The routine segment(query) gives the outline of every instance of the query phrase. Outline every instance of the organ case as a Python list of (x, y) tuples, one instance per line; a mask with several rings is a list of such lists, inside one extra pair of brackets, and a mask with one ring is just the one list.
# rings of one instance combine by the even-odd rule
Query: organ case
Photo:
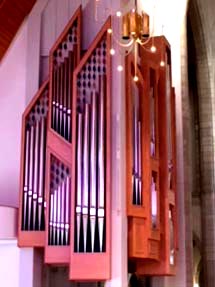
[(107, 280), (110, 276), (110, 168), (110, 80), (110, 47), (111, 43), (110, 36), (107, 31), (111, 24), (109, 18), (106, 22), (85, 54), (74, 72), (73, 93), (73, 116), (72, 137), (74, 140), (73, 144), (72, 173), (71, 224), (70, 271), (69, 276), (71, 280)]
[(22, 117), (22, 134), (21, 157), (20, 186), (19, 206), (18, 239), (18, 245), (21, 247), (42, 247), (45, 243), (45, 219), (46, 211), (45, 207), (46, 203), (45, 180), (46, 143), (47, 137), (48, 100), (49, 86), (49, 81), (47, 80), (41, 87), (25, 110)]
[(50, 109), (47, 142), (47, 172), (46, 179), (47, 201), (46, 234), (45, 257), (45, 262), (51, 264), (69, 264), (70, 228), (71, 228), (70, 219), (71, 202), (72, 170), (72, 147), (74, 143), (74, 138), (72, 138), (72, 103), (74, 95), (72, 91), (73, 83), (73, 72), (80, 60), (81, 42), (81, 7), (79, 7), (51, 49), (49, 58), (50, 68), (50, 74), (49, 111)]
[[(134, 61), (129, 54), (126, 61), (128, 78), (127, 85), (131, 85), (142, 86), (139, 93), (141, 97), (142, 106), (143, 104), (141, 119), (143, 133), (141, 137), (142, 178), (141, 183), (143, 187), (142, 193), (145, 197), (139, 207), (131, 201), (131, 195), (136, 188), (133, 184), (133, 179), (135, 172), (135, 148), (131, 145), (138, 140), (129, 140), (127, 144), (127, 186), (128, 234), (129, 258), (134, 262), (136, 270), (139, 274), (146, 275), (171, 275), (175, 274), (177, 247), (177, 225), (176, 186), (176, 153), (175, 130), (175, 109), (174, 94), (171, 85), (171, 67), (170, 46), (164, 37), (155, 37), (149, 41), (146, 47), (139, 47), (138, 60), (139, 64), (136, 68), (140, 81), (133, 83), (134, 69)], [(127, 135), (135, 139), (135, 116), (132, 117), (131, 104), (127, 105), (127, 125), (133, 133)], [(127, 104), (134, 94), (128, 87), (126, 99), (127, 99)], [(152, 53), (149, 49), (153, 43), (156, 47), (156, 52)], [(144, 134), (144, 124), (146, 131)]]

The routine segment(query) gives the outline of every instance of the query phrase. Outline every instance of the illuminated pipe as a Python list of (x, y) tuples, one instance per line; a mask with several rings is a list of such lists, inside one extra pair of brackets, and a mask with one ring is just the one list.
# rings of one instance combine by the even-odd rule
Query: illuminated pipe
[(31, 126), (30, 143), (30, 153), (29, 170), (29, 181), (28, 198), (28, 230), (32, 229), (31, 228), (31, 208), (32, 202), (33, 184), (33, 157), (34, 139), (34, 125)]
[(152, 175), (151, 190), (151, 209), (152, 223), (153, 227), (156, 227), (157, 215), (157, 197), (156, 184), (154, 180), (154, 178)]
[(139, 176), (139, 167), (140, 163), (139, 144), (138, 126), (139, 108), (139, 91), (136, 85), (132, 85), (133, 103), (133, 204), (135, 205), (139, 205), (139, 199), (141, 184)]
[(53, 229), (54, 213), (54, 193), (51, 193), (50, 196), (50, 213), (49, 228), (49, 245), (52, 245), (53, 243)]
[(41, 130), (40, 128), (41, 133), (40, 142), (40, 147), (39, 166), (39, 179), (38, 198), (38, 226), (39, 230), (41, 230), (42, 214), (44, 200), (43, 196), (44, 190), (44, 170), (45, 162), (44, 164), (45, 148), (45, 136), (46, 132), (45, 127), (45, 119), (43, 116), (41, 119), (40, 125), (41, 123)]
[(38, 189), (38, 163), (39, 145), (39, 121), (37, 119), (36, 123), (35, 136), (34, 156), (34, 168), (33, 191), (33, 230), (35, 230), (36, 224), (36, 211), (37, 207)]
[(24, 205), (23, 222), (23, 230), (25, 230), (27, 211), (27, 202), (28, 190), (28, 186), (29, 168), (29, 150), (30, 132), (28, 128), (26, 130), (26, 137), (25, 154), (25, 168), (24, 185), (24, 190), (23, 188), (24, 194), (23, 205)]
[(174, 246), (174, 226), (173, 222), (172, 213), (171, 209), (169, 209), (169, 227), (170, 243), (170, 258), (169, 258), (171, 266), (172, 264), (173, 266), (175, 262), (173, 261), (175, 261), (174, 254), (175, 253)]
[(141, 150), (141, 123), (142, 122), (138, 121), (138, 205), (141, 205), (142, 201), (142, 181), (141, 177), (142, 179), (141, 172), (142, 174), (141, 157), (141, 153), (142, 155)]
[(133, 162), (134, 160), (134, 169), (133, 173), (134, 179), (134, 192), (133, 197), (134, 201), (133, 202), (136, 206), (138, 199), (138, 125), (137, 112), (137, 108), (135, 103), (134, 110), (134, 118), (133, 122), (134, 128), (134, 137), (133, 141), (134, 157)]
[(97, 95), (95, 91), (93, 91), (91, 95), (91, 122), (90, 126), (91, 130), (90, 151), (90, 219), (91, 233), (91, 237), (92, 253), (94, 250), (95, 231), (96, 221), (96, 192), (97, 186), (96, 181), (97, 177), (96, 170), (97, 150), (97, 116)]
[(64, 181), (62, 181), (61, 186), (61, 195), (60, 193), (61, 199), (61, 205), (60, 212), (61, 210), (60, 217), (60, 236), (61, 240), (60, 241), (60, 245), (64, 245), (64, 241), (65, 225), (65, 218), (64, 220), (65, 214), (65, 185)]
[(63, 136), (62, 131), (62, 127), (63, 111), (63, 85), (64, 77), (63, 79), (64, 73), (64, 63), (61, 63), (60, 70), (60, 80), (59, 97), (59, 112), (58, 129), (58, 133), (62, 136)]
[(77, 150), (76, 157), (77, 177), (77, 193), (76, 210), (76, 214), (77, 234), (77, 252), (79, 252), (80, 233), (81, 223), (81, 215), (82, 209), (81, 211), (82, 201), (82, 148), (83, 144), (82, 133), (83, 120), (83, 116), (81, 113), (77, 113)]
[(155, 107), (154, 90), (155, 89), (151, 88), (150, 93), (150, 112), (151, 116), (150, 114), (151, 130), (151, 135), (150, 148), (150, 152), (151, 156), (155, 156), (155, 147), (156, 149), (155, 143), (156, 139), (155, 138), (155, 113), (154, 109)]
[(99, 234), (100, 252), (102, 252), (103, 248), (103, 235), (104, 227), (105, 205), (105, 138), (104, 117), (104, 110), (105, 106), (104, 106), (106, 87), (106, 78), (104, 74), (103, 76), (99, 76), (99, 93), (100, 97), (99, 99), (98, 124), (98, 177), (98, 216)]
[(61, 75), (61, 71), (60, 67), (62, 66), (58, 65), (57, 69), (56, 82), (57, 82), (56, 89), (56, 99), (55, 103), (56, 111), (55, 116), (56, 114), (55, 119), (55, 131), (58, 132), (59, 122), (59, 107), (60, 103), (59, 105), (60, 97), (60, 87)]
[(69, 235), (70, 223), (69, 225), (70, 219), (69, 221), (70, 213), (70, 188), (71, 184), (70, 182), (70, 178), (68, 175), (66, 178), (65, 195), (66, 195), (65, 198), (65, 244), (68, 245), (69, 245)]
[(68, 101), (67, 99), (69, 95), (68, 92), (68, 82), (69, 76), (68, 65), (69, 61), (68, 57), (65, 58), (64, 71), (64, 87), (63, 104), (63, 124), (62, 131), (63, 129), (64, 138), (66, 139), (68, 138), (67, 133), (67, 101)]
[(53, 90), (52, 95), (52, 127), (55, 131), (56, 127), (56, 121), (55, 123), (56, 115), (56, 101), (57, 85), (57, 66), (58, 65), (54, 66), (53, 71), (53, 81), (52, 86)]
[(57, 232), (57, 240), (56, 245), (60, 245), (60, 233), (61, 221), (60, 223), (61, 219), (61, 184), (59, 184), (57, 191), (57, 227), (56, 225)]
[(71, 141), (71, 113), (72, 105), (71, 107), (72, 99), (72, 81), (74, 66), (74, 59), (75, 57), (73, 52), (71, 51), (69, 51), (69, 59), (68, 76), (68, 86), (67, 109), (67, 138), (65, 138), (69, 141)]
[(53, 203), (54, 203), (53, 208), (53, 245), (57, 245), (57, 231), (56, 233), (57, 229), (57, 190), (54, 190), (54, 193), (53, 198), (54, 196)]
[(89, 132), (90, 128), (89, 125), (90, 121), (89, 112), (89, 104), (85, 102), (84, 108), (85, 106), (84, 113), (84, 130), (83, 149), (83, 192), (82, 205), (83, 225), (84, 245), (84, 252), (86, 252), (87, 240), (87, 233), (88, 213), (88, 206), (89, 186)]

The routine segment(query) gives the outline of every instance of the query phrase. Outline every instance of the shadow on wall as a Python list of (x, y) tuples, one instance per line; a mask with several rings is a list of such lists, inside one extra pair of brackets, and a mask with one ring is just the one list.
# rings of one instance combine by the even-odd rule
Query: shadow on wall
[(69, 274), (69, 269), (65, 267), (53, 267), (45, 265), (44, 264), (43, 281), (42, 286), (45, 287), (59, 287), (57, 286), (64, 287), (104, 287), (104, 283), (98, 282), (81, 282), (83, 283), (77, 282), (72, 282), (68, 280)]
[(135, 272), (133, 273), (132, 273), (129, 280), (129, 285), (127, 286), (132, 287), (151, 287), (151, 278), (149, 277), (144, 277), (138, 276)]

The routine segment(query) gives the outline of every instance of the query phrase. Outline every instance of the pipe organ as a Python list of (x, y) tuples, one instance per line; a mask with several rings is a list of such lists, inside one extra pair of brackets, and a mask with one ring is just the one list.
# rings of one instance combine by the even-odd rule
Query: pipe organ
[(50, 120), (51, 130), (56, 132), (59, 136), (64, 138), (66, 141), (71, 142), (71, 137), (72, 131), (71, 129), (72, 125), (71, 120), (72, 122), (72, 90), (73, 72), (77, 65), (80, 59), (80, 16), (77, 15), (78, 11), (70, 21), (54, 45), (50, 53), (50, 68), (51, 86), (50, 99), (51, 97), (50, 106)]
[[(51, 49), (49, 60), (49, 78), (41, 87), (23, 114), (20, 188), (19, 247), (45, 247), (44, 261), (50, 265), (69, 265), (69, 279), (79, 281), (86, 280), (103, 281), (110, 278), (111, 216), (111, 57), (111, 37), (107, 30), (111, 28), (111, 21), (109, 17), (86, 52), (81, 56), (81, 7), (79, 7)], [(126, 177), (129, 261), (135, 264), (136, 271), (141, 274), (156, 275), (170, 275), (175, 273), (177, 249), (176, 190), (175, 108), (174, 90), (171, 86), (171, 67), (169, 43), (162, 37), (158, 37), (153, 39), (158, 51), (154, 54), (142, 48), (139, 49), (138, 64), (134, 63), (134, 57), (131, 52), (126, 58)], [(161, 67), (159, 63), (161, 58), (165, 59), (165, 66)], [(134, 75), (138, 77), (138, 81), (133, 81)]]
[(48, 109), (49, 103), (48, 97), (49, 89), (49, 81), (46, 81), (37, 93), (24, 112), (22, 120), (22, 136), (21, 159), (20, 186), (21, 191), (20, 194), (20, 214), (19, 219), (18, 242), (20, 247), (26, 246), (44, 246), (45, 240), (45, 208), (46, 204), (45, 189), (45, 169), (44, 169), (46, 158), (47, 125), (47, 121), (49, 108)]
[(72, 138), (72, 103), (74, 95), (73, 92), (73, 73), (80, 61), (81, 43), (81, 9), (79, 7), (59, 37), (54, 44), (50, 52), (50, 91), (49, 95), (50, 99), (49, 107), (50, 111), (47, 141), (47, 162), (46, 169), (47, 173), (46, 180), (47, 202), (46, 234), (45, 257), (45, 262), (51, 264), (69, 264), (70, 237), (70, 232), (71, 226), (70, 222), (71, 212), (71, 204), (75, 204), (71, 201), (72, 179), (72, 149), (74, 142), (74, 138)]
[[(126, 157), (127, 167), (127, 203), (128, 225), (128, 245), (129, 261), (138, 274), (145, 275), (174, 275), (176, 271), (177, 241), (176, 194), (176, 158), (175, 125), (175, 100), (174, 90), (171, 86), (171, 70), (170, 47), (168, 43), (164, 37), (155, 37), (153, 40), (157, 49), (156, 53), (151, 53), (149, 49), (140, 47), (139, 52), (140, 64), (135, 68), (134, 56), (131, 54), (126, 57), (126, 99), (127, 153)], [(140, 81), (133, 81), (135, 72)], [(165, 58), (165, 65), (161, 66), (160, 61)], [(152, 45), (149, 40), (148, 48)]]
[[(74, 74), (73, 90), (74, 94), (73, 106), (74, 110), (73, 118), (72, 135), (74, 139), (73, 152), (73, 168), (72, 197), (72, 202), (76, 202), (72, 206), (71, 252), (70, 255), (70, 279), (77, 280), (81, 278), (84, 280), (96, 280), (108, 279), (110, 276), (110, 52), (110, 35), (106, 32), (111, 26), (109, 18), (83, 57)], [(85, 267), (85, 273), (82, 272), (83, 263)]]

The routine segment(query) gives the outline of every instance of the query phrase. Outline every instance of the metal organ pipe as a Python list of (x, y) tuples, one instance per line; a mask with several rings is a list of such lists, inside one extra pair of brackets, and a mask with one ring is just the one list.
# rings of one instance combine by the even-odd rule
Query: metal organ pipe
[(67, 133), (67, 124), (68, 126), (67, 119), (67, 102), (68, 102), (67, 98), (69, 97), (68, 88), (69, 73), (68, 66), (68, 61), (69, 61), (68, 57), (65, 58), (64, 71), (64, 87), (63, 104), (63, 122), (62, 133), (65, 138), (65, 139), (69, 139)]
[(52, 128), (55, 129), (56, 129), (56, 121), (55, 123), (56, 115), (56, 101), (57, 85), (57, 70), (58, 68), (56, 62), (53, 69), (53, 79), (52, 90), (53, 88), (52, 96), (53, 94), (52, 99)]
[(69, 233), (70, 211), (70, 189), (71, 185), (70, 180), (70, 175), (69, 168), (67, 167), (61, 162), (53, 156), (51, 156), (51, 183), (50, 188), (51, 188), (50, 192), (49, 225), (49, 245), (69, 245)]
[(58, 132), (59, 115), (59, 102), (60, 86), (60, 80), (61, 76), (60, 71), (60, 67), (58, 64), (56, 72), (57, 73), (56, 78), (56, 95), (55, 108), (56, 106), (55, 110), (56, 110), (55, 116), (56, 114), (55, 121), (55, 126), (54, 124), (56, 132)]
[(40, 151), (39, 164), (40, 162), (39, 169), (39, 181), (38, 200), (38, 224), (39, 230), (41, 229), (42, 215), (42, 211), (44, 207), (43, 201), (44, 179), (44, 173), (45, 173), (44, 169), (44, 165), (45, 147), (45, 120), (42, 116), (41, 120), (40, 139)]
[(100, 252), (102, 252), (103, 246), (103, 232), (104, 228), (105, 206), (105, 153), (105, 139), (104, 118), (104, 103), (105, 99), (106, 83), (106, 78), (104, 74), (103, 76), (99, 76), (99, 96), (100, 94), (99, 101), (99, 112), (98, 119), (99, 117), (98, 124), (98, 157), (98, 216), (99, 232)]
[(72, 107), (71, 104), (72, 86), (72, 76), (75, 65), (74, 61), (75, 61), (76, 56), (75, 55), (72, 51), (69, 51), (69, 56), (68, 73), (68, 86), (67, 103), (67, 138), (70, 142), (71, 140), (71, 111)]
[(66, 193), (64, 194), (66, 194), (65, 198), (66, 196), (65, 205), (65, 244), (68, 245), (69, 243), (69, 236), (70, 220), (69, 221), (70, 214), (70, 207), (69, 209), (70, 203), (70, 195), (69, 197), (71, 185), (70, 178), (68, 175), (66, 178)]
[(82, 203), (82, 156), (82, 144), (83, 146), (82, 139), (82, 131), (83, 121), (83, 117), (82, 113), (78, 112), (77, 117), (77, 141), (76, 160), (76, 168), (77, 172), (76, 181), (77, 191), (76, 210), (76, 221), (77, 227), (76, 231), (77, 235), (76, 239), (77, 241), (77, 251), (79, 252), (80, 233), (81, 223)]
[(61, 195), (60, 193), (61, 199), (61, 207), (60, 212), (61, 210), (60, 221), (60, 234), (61, 240), (60, 244), (63, 245), (64, 245), (64, 241), (65, 225), (65, 219), (64, 221), (65, 213), (65, 184), (63, 180), (61, 187)]
[(58, 128), (57, 132), (61, 135), (64, 136), (63, 133), (62, 127), (63, 111), (63, 91), (64, 75), (64, 63), (61, 63), (60, 66), (60, 80), (59, 97), (59, 115)]
[(30, 154), (29, 171), (29, 181), (28, 198), (28, 230), (32, 229), (31, 228), (31, 216), (32, 200), (33, 182), (33, 157), (34, 139), (34, 125), (31, 126), (30, 143)]
[(83, 150), (83, 191), (82, 206), (83, 222), (84, 242), (84, 250), (86, 253), (87, 241), (87, 233), (88, 213), (88, 205), (89, 185), (89, 131), (90, 127), (89, 126), (90, 123), (89, 118), (90, 120), (89, 113), (89, 104), (85, 102), (84, 109), (84, 131)]
[(94, 250), (95, 231), (96, 221), (96, 197), (97, 187), (96, 183), (97, 177), (96, 160), (97, 156), (96, 157), (97, 149), (97, 95), (95, 91), (93, 91), (91, 95), (91, 131), (90, 152), (90, 216), (91, 236), (91, 243), (92, 253)]
[(34, 184), (33, 191), (33, 230), (35, 230), (36, 220), (37, 203), (38, 193), (38, 163), (39, 145), (39, 122), (40, 121), (36, 120), (35, 137), (34, 154), (34, 171), (33, 180)]
[(25, 231), (26, 226), (27, 212), (27, 207), (28, 189), (29, 171), (29, 151), (30, 145), (29, 147), (30, 141), (30, 131), (28, 127), (27, 126), (26, 133), (26, 137), (25, 154), (25, 167), (24, 184), (24, 190), (23, 206), (24, 204), (23, 219), (22, 227)]
[(142, 155), (141, 148), (141, 121), (138, 121), (138, 204), (141, 205), (142, 199), (142, 181), (141, 176), (142, 178), (141, 174), (142, 172), (141, 163), (142, 162), (141, 155)]
[(48, 109), (47, 87), (41, 93), (40, 97), (34, 105), (29, 113), (26, 117), (25, 127), (24, 166), (23, 183), (24, 187), (23, 200), (22, 226), (22, 230), (44, 230), (44, 174), (45, 156), (46, 126), (45, 127)]
[(133, 101), (133, 143), (132, 141), (133, 149), (133, 173), (132, 178), (133, 194), (132, 198), (134, 206), (135, 205), (141, 205), (142, 203), (142, 181), (141, 177), (142, 169), (141, 164), (142, 166), (141, 151), (141, 122), (139, 112), (140, 108), (140, 104), (139, 91), (137, 87), (133, 85), (132, 89)]

